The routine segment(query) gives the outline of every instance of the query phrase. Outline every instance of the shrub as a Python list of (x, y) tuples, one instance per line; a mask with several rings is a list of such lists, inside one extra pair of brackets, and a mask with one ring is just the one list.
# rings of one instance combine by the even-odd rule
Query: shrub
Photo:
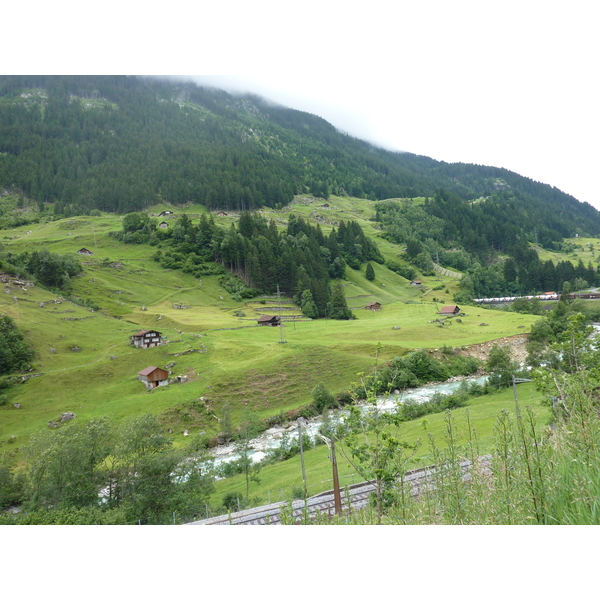
[(311, 392), (315, 407), (319, 413), (326, 409), (338, 407), (337, 402), (335, 398), (322, 382), (315, 386)]
[(24, 368), (34, 355), (34, 351), (29, 345), (20, 331), (12, 318), (6, 315), (0, 315), (0, 374), (6, 374)]
[(245, 507), (245, 500), (243, 496), (240, 492), (229, 492), (223, 497), (222, 504), (225, 509), (229, 511), (236, 511)]

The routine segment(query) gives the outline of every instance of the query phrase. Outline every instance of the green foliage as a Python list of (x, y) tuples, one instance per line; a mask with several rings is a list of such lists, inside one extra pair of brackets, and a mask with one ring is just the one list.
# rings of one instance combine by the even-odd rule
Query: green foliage
[(70, 507), (61, 509), (43, 510), (35, 510), (17, 514), (8, 514), (0, 515), (0, 525), (120, 525), (133, 524), (124, 507), (107, 509), (99, 507), (89, 507), (81, 508)]
[(229, 492), (223, 496), (222, 505), (224, 509), (230, 512), (234, 512), (246, 507), (245, 500), (242, 495), (238, 492)]
[(0, 511), (17, 504), (21, 502), (23, 498), (23, 486), (24, 484), (23, 477), (13, 471), (9, 465), (0, 464)]
[(375, 279), (375, 273), (371, 263), (367, 263), (366, 272), (365, 271), (365, 276), (367, 280), (372, 281)]
[(82, 272), (82, 267), (78, 261), (69, 255), (60, 255), (49, 252), (45, 247), (40, 250), (18, 254), (14, 254), (10, 252), (4, 253), (0, 252), (0, 266), (12, 273), (32, 278), (41, 285), (49, 288), (68, 289), (71, 284), (71, 279)]
[(311, 396), (313, 400), (316, 410), (320, 413), (327, 409), (334, 408), (338, 406), (335, 398), (327, 388), (324, 383), (320, 382), (315, 386), (311, 392)]
[(12, 318), (6, 315), (0, 315), (0, 375), (7, 374), (16, 371), (24, 369), (34, 356), (34, 352)]
[(425, 383), (436, 381), (444, 381), (453, 376), (466, 376), (471, 375), (477, 371), (480, 365), (479, 361), (472, 357), (465, 357), (458, 355), (443, 355), (443, 360), (438, 360), (425, 349), (411, 352), (402, 357), (395, 357), (387, 366), (375, 370), (369, 377), (365, 378), (360, 386), (352, 391), (360, 398), (366, 398), (366, 390), (375, 394), (388, 393), (392, 390), (416, 387)]
[(414, 280), (417, 273), (415, 269), (408, 265), (403, 264), (393, 260), (385, 260), (385, 266), (389, 269), (395, 272), (406, 279), (410, 281)]
[(335, 282), (332, 286), (330, 310), (329, 316), (334, 319), (343, 320), (353, 319), (352, 311), (348, 308), (346, 298), (345, 298), (342, 286), (340, 282)]
[(400, 422), (396, 413), (384, 411), (380, 408), (374, 395), (368, 393), (365, 407), (351, 406), (345, 420), (345, 434), (341, 451), (359, 475), (366, 480), (374, 480), (375, 485), (374, 500), (377, 511), (377, 522), (380, 523), (383, 516), (396, 496), (392, 492), (396, 485), (398, 477), (407, 470), (407, 466), (417, 447), (409, 444), (401, 438), (399, 427)]
[[(89, 518), (93, 522), (102, 522), (104, 513), (100, 508), (111, 509), (106, 515), (132, 522), (158, 523), (169, 522), (174, 511), (193, 514), (212, 491), (213, 481), (204, 456), (200, 454), (185, 458), (179, 451), (174, 451), (155, 417), (149, 414), (127, 419), (117, 426), (107, 418), (93, 419), (86, 424), (68, 423), (55, 430), (42, 431), (33, 436), (23, 450), (25, 462), (23, 498), (27, 512), (32, 511), (33, 519), (38, 510), (44, 508), (50, 512), (74, 509), (74, 523), (80, 522), (82, 518)], [(43, 522), (63, 522), (66, 517), (60, 513), (54, 521), (51, 515)], [(93, 511), (85, 517), (85, 508)], [(99, 495), (103, 489), (102, 507)]]
[(512, 360), (510, 346), (503, 346), (496, 344), (490, 349), (485, 367), (490, 374), (488, 384), (494, 387), (507, 387), (512, 385), (512, 378), (518, 373), (520, 368), (518, 363)]

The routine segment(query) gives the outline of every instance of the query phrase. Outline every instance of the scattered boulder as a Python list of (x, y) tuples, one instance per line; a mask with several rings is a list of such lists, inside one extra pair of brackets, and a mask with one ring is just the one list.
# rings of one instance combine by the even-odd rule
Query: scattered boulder
[(77, 346), (71, 348), (71, 351), (76, 352), (80, 352), (82, 348)]
[(184, 436), (189, 436), (189, 432), (188, 430), (184, 430), (183, 433)]
[(76, 418), (76, 414), (72, 412), (67, 411), (61, 415), (60, 420), (61, 423), (67, 422), (75, 418)]
[(110, 360), (115, 360), (116, 358), (116, 356), (115, 355), (111, 355), (110, 358)]
[(479, 327), (480, 326), (489, 326), (489, 324), (485, 323), (480, 323)]
[(53, 421), (49, 421), (47, 425), (48, 425), (49, 428), (58, 428), (59, 426), (59, 424), (57, 422)]
[(21, 403), (13, 403), (13, 407), (17, 409), (21, 408)]
[(142, 306), (141, 309), (143, 311), (147, 311), (147, 308), (144, 306)]
[(395, 326), (394, 325), (393, 330), (399, 330), (400, 328), (399, 326)]
[(50, 353), (55, 354), (57, 352), (55, 348), (52, 347), (49, 349)]

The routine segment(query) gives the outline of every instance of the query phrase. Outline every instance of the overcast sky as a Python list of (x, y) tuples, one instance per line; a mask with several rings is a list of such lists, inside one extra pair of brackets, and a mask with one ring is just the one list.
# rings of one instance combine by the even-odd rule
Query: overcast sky
[[(11, 28), (8, 44), (22, 49), (26, 58), (2, 59), (7, 72), (181, 74), (231, 90), (252, 91), (290, 107), (320, 115), (340, 129), (392, 150), (403, 150), (450, 162), (465, 162), (503, 167), (560, 189), (600, 208), (596, 173), (599, 161), (598, 75), (599, 39), (593, 2), (482, 2), (372, 1), (363, 5), (310, 0), (293, 6), (270, 0), (196, 7), (176, 0), (161, 14), (108, 0), (100, 11), (96, 7), (82, 8), (81, 25), (57, 19), (57, 6), (42, 5), (36, 14), (40, 20), (26, 26), (28, 43), (23, 45), (23, 28)], [(25, 20), (29, 8), (8, 8)], [(38, 43), (33, 52), (27, 46)]]

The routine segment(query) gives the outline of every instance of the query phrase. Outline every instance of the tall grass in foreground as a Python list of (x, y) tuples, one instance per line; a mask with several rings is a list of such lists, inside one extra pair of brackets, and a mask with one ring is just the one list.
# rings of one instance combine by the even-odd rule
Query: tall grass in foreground
[[(381, 522), (387, 524), (600, 524), (600, 421), (598, 417), (598, 399), (593, 386), (580, 371), (576, 376), (564, 376), (560, 386), (561, 411), (552, 427), (543, 430), (536, 425), (533, 410), (527, 406), (521, 409), (517, 401), (515, 415), (503, 409), (495, 422), (493, 454), (482, 460), (478, 451), (477, 435), (466, 412), (464, 421), (458, 423), (450, 410), (445, 413), (444, 444), (430, 436), (429, 442), (436, 467), (417, 491), (401, 477), (395, 487), (395, 494)], [(373, 506), (364, 510), (344, 513), (330, 521), (323, 517), (316, 518), (315, 524), (376, 524), (379, 518)], [(464, 469), (464, 461), (472, 461), (471, 469)]]

